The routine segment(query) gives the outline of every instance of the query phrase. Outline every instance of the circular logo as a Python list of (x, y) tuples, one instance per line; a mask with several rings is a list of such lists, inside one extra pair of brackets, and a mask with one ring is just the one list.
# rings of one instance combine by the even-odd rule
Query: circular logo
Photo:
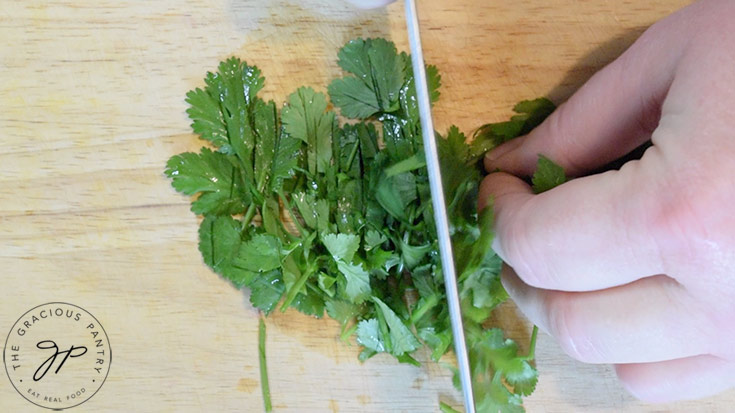
[(18, 393), (35, 405), (56, 410), (64, 409), (76, 406), (91, 398), (101, 387), (105, 380), (109, 371), (111, 360), (111, 351), (108, 337), (99, 321), (87, 311), (75, 305), (59, 302), (52, 302), (35, 307), (21, 316), (10, 331), (5, 344), (3, 359), (8, 377)]

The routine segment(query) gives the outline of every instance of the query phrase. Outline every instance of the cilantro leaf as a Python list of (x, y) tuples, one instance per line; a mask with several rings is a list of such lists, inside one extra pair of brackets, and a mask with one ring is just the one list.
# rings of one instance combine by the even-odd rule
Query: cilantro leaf
[(503, 143), (515, 138), (526, 134), (538, 125), (556, 109), (555, 105), (549, 100), (545, 98), (537, 98), (539, 99), (523, 101), (516, 105), (513, 109), (517, 114), (512, 117), (509, 121), (487, 124), (480, 127), (473, 136), (472, 151), (473, 158), (477, 159), (489, 150)]
[(337, 261), (337, 266), (340, 272), (346, 278), (345, 292), (352, 302), (356, 303), (360, 303), (369, 297), (371, 290), (370, 291), (369, 273), (364, 269), (362, 264), (351, 264), (341, 260)]
[(487, 263), (487, 257), (495, 255), (492, 249), (492, 244), (494, 237), (494, 218), (492, 204), (480, 211), (477, 223), (478, 227), (477, 236), (467, 240), (463, 239), (464, 242), (458, 243), (456, 248), (458, 255), (458, 259), (456, 265), (459, 279), (464, 279), (469, 275), (481, 268), (488, 268)]
[(380, 111), (380, 104), (374, 92), (363, 82), (355, 77), (345, 77), (347, 78), (337, 79), (330, 84), (328, 89), (331, 99), (340, 109), (342, 116), (355, 119), (365, 119)]
[(383, 243), (387, 241), (387, 239), (384, 234), (374, 230), (369, 230), (365, 233), (364, 240), (364, 250), (369, 251), (379, 246)]
[(525, 411), (522, 405), (522, 400), (520, 396), (512, 393), (504, 386), (499, 376), (489, 383), (482, 383), (485, 387), (476, 396), (477, 401), (476, 408), (477, 412), (510, 413), (521, 413)]
[(340, 107), (342, 115), (351, 118), (367, 118), (379, 112), (391, 112), (398, 109), (398, 94), (404, 82), (404, 68), (406, 64), (405, 55), (398, 55), (394, 44), (383, 39), (356, 39), (349, 42), (338, 52), (339, 59), (338, 64), (346, 71), (355, 75), (333, 81), (328, 88), (330, 97), (336, 106)]
[(166, 175), (172, 179), (172, 186), (178, 191), (187, 195), (201, 194), (198, 199), (192, 202), (192, 211), (197, 214), (236, 214), (244, 212), (246, 205), (251, 202), (249, 195), (243, 189), (237, 175), (237, 171), (225, 154), (214, 152), (207, 148), (202, 148), (199, 154), (188, 152), (171, 157), (167, 163)]
[(414, 174), (406, 172), (394, 176), (381, 179), (375, 191), (374, 195), (376, 199), (385, 210), (387, 212), (394, 217), (403, 221), (408, 220), (407, 209), (410, 204), (417, 199), (417, 192), (416, 179)]
[(524, 100), (515, 105), (513, 110), (520, 115), (515, 115), (512, 119), (524, 121), (523, 126), (520, 132), (521, 135), (526, 134), (536, 127), (556, 109), (556, 107), (551, 101), (546, 98), (538, 98), (533, 100)]
[(255, 138), (250, 111), (256, 99), (255, 95), (264, 86), (264, 79), (256, 67), (250, 66), (236, 58), (230, 58), (219, 65), (217, 74), (208, 73), (205, 79), (206, 85), (204, 90), (198, 89), (189, 93), (187, 102), (191, 105), (187, 112), (192, 120), (192, 128), (204, 139), (211, 141), (222, 153), (237, 155), (240, 161), (241, 174), (246, 184), (254, 185), (252, 161)]
[(385, 352), (386, 349), (379, 326), (378, 320), (374, 318), (366, 320), (363, 320), (358, 323), (357, 332), (357, 342), (366, 348), (376, 352)]
[(237, 254), (241, 245), (240, 222), (228, 216), (212, 216), (205, 217), (200, 226), (199, 233), (199, 249), (202, 255), (204, 262), (218, 274), (231, 281), (238, 288), (248, 283), (255, 275), (250, 271), (241, 269), (233, 266), (233, 259)]
[(485, 331), (481, 333), (481, 338), (477, 341), (473, 351), (480, 364), (493, 371), (501, 373), (509, 385), (513, 386), (514, 393), (518, 394), (527, 395), (531, 393), (534, 389), (538, 378), (537, 372), (528, 362), (524, 357), (518, 356), (518, 347), (516, 343), (509, 339), (504, 339), (502, 332), (496, 328)]
[(200, 225), (199, 236), (199, 249), (202, 254), (204, 262), (214, 270), (219, 273), (220, 266), (228, 264), (237, 252), (241, 243), (239, 223), (238, 221), (229, 216), (209, 216), (204, 219)]
[(253, 150), (255, 145), (253, 129), (249, 112), (250, 105), (254, 102), (256, 93), (264, 86), (264, 78), (260, 76), (260, 70), (255, 67), (250, 66), (236, 58), (230, 58), (219, 65), (217, 75), (207, 78), (207, 88), (209, 93), (218, 98), (227, 130), (228, 144), (221, 147), (221, 151), (234, 153), (241, 159), (245, 175), (252, 179), (252, 172)]
[(492, 254), (493, 268), (484, 269), (471, 273), (462, 284), (461, 296), (470, 298), (472, 306), (476, 308), (483, 308), (492, 309), (506, 300), (508, 296), (501, 283), (499, 275), (502, 262), (497, 255)]
[(392, 348), (391, 353), (397, 356), (412, 352), (418, 348), (420, 344), (414, 335), (392, 309), (377, 297), (373, 297), (373, 300), (377, 305), (383, 316), (388, 327)]
[(298, 294), (292, 303), (291, 306), (295, 308), (301, 313), (319, 318), (323, 317), (325, 306), (324, 300), (319, 295), (312, 292), (309, 292), (305, 294)]
[(472, 166), (472, 162), (467, 162), (470, 157), (470, 147), (466, 142), (466, 136), (455, 126), (451, 126), (445, 139), (437, 136), (437, 145), (442, 173), (442, 183), (444, 190), (450, 222), (454, 227), (464, 225), (462, 221), (470, 221), (476, 210), (476, 203), (472, 202), (475, 197), (474, 193), (477, 189), (477, 183), (480, 177), (477, 168)]
[(358, 236), (349, 234), (328, 234), (323, 236), (322, 237), (322, 242), (335, 260), (342, 260), (346, 262), (351, 262), (360, 245), (360, 239)]
[(337, 321), (344, 326), (347, 324), (357, 316), (360, 310), (359, 306), (342, 300), (329, 300), (325, 305), (327, 313), (330, 317)]
[(541, 193), (551, 189), (565, 182), (566, 178), (563, 168), (552, 161), (548, 158), (540, 154), (539, 157), (536, 170), (532, 178), (532, 188), (535, 193)]
[[(191, 127), (195, 133), (199, 134), (201, 138), (209, 141), (216, 147), (220, 147), (228, 144), (229, 140), (224, 118), (218, 102), (217, 97), (210, 94), (208, 90), (198, 88), (188, 92), (186, 102), (190, 104), (190, 108), (187, 109), (187, 113), (192, 121)], [(215, 81), (209, 79), (215, 76), (209, 72), (207, 76), (208, 83)]]
[(258, 234), (248, 241), (242, 244), (237, 255), (233, 261), (236, 267), (255, 272), (266, 272), (279, 269), (284, 257), (284, 253), (280, 239), (275, 236), (268, 234)]
[(293, 194), (291, 198), (295, 204), (302, 219), (303, 219), (306, 226), (312, 229), (317, 229), (317, 212), (315, 208), (316, 201), (314, 192), (308, 191), (310, 192), (298, 192)]
[(285, 292), (285, 288), (279, 270), (273, 270), (254, 277), (248, 285), (251, 291), (250, 296), (250, 301), (253, 306), (268, 314), (274, 309)]
[(270, 192), (277, 192), (283, 189), (283, 182), (293, 176), (298, 165), (299, 157), (301, 150), (301, 142), (297, 139), (287, 134), (280, 134), (275, 145), (273, 160), (271, 166), (270, 176), (268, 184)]
[[(415, 81), (410, 63), (410, 59), (406, 57), (408, 64), (406, 70), (406, 81), (400, 91), (399, 99), (402, 115), (406, 120), (418, 126), (420, 120), (419, 117), (418, 100), (416, 96), (416, 90)], [(441, 84), (441, 76), (436, 66), (432, 65), (426, 65), (427, 86), (429, 91), (430, 101), (432, 104), (438, 101), (440, 95), (439, 88)]]
[(439, 89), (441, 85), (441, 76), (439, 72), (437, 67), (433, 65), (426, 65), (427, 84), (429, 91), (430, 99), (432, 103), (438, 101), (440, 94)]
[(429, 253), (436, 248), (436, 245), (432, 243), (427, 243), (423, 245), (410, 245), (401, 239), (399, 243), (402, 261), (408, 269), (413, 269), (420, 264)]
[(332, 156), (332, 147), (331, 143), (335, 117), (334, 112), (326, 112), (327, 104), (324, 94), (315, 92), (312, 88), (302, 87), (289, 96), (288, 103), (282, 110), (281, 118), (285, 131), (291, 136), (304, 142), (307, 147), (307, 159), (308, 169), (311, 174), (324, 173), (328, 169)]
[(334, 297), (336, 288), (336, 284), (337, 278), (326, 274), (322, 272), (318, 276), (318, 285), (321, 290), (330, 297)]
[(254, 132), (257, 137), (254, 147), (255, 152), (254, 157), (254, 170), (256, 186), (259, 191), (262, 192), (273, 168), (273, 162), (277, 140), (278, 127), (275, 103), (271, 101), (267, 103), (258, 99), (255, 104), (253, 109), (254, 125)]

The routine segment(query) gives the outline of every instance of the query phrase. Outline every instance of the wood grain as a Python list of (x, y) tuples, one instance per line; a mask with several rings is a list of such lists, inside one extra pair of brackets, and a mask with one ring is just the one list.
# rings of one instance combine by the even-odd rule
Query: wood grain
[[(114, 353), (109, 378), (98, 394), (74, 411), (262, 411), (257, 358), (257, 316), (244, 295), (213, 275), (202, 263), (196, 245), (197, 218), (189, 211), (189, 199), (175, 194), (162, 174), (165, 162), (173, 154), (202, 146), (189, 129), (184, 100), (185, 92), (202, 84), (203, 75), (224, 58), (234, 54), (260, 66), (267, 78), (265, 95), (280, 102), (296, 87), (306, 83), (320, 90), (339, 72), (335, 64), (336, 50), (352, 36), (389, 36), (405, 51), (407, 44), (401, 4), (366, 13), (336, 1), (321, 0), (264, 2), (252, 0), (128, 1), (5, 0), (0, 8), (0, 74), (0, 247), (3, 288), (0, 304), (0, 334), (4, 334), (21, 314), (40, 303), (65, 300), (87, 309), (105, 326)], [(688, 3), (684, 0), (619, 1), (531, 0), (516, 2), (474, 0), (419, 2), (426, 58), (443, 73), (442, 97), (435, 110), (437, 128), (445, 130), (452, 122), (468, 133), (484, 122), (505, 119), (516, 101), (546, 94), (558, 102), (566, 98), (591, 75), (622, 52), (650, 24)], [(459, 397), (446, 370), (430, 362), (417, 369), (379, 356), (360, 366), (357, 347), (339, 343), (336, 323), (290, 312), (269, 317), (267, 350), (275, 412), (432, 412), (440, 399), (458, 405)], [(539, 387), (525, 403), (530, 412), (616, 411), (728, 411), (735, 401), (733, 392), (701, 401), (659, 406), (641, 404), (623, 392), (610, 367), (579, 364), (564, 355), (548, 337), (541, 336), (538, 349)], [(0, 380), (0, 411), (42, 411), (18, 396), (7, 379)], [(528, 334), (529, 326), (507, 305), (500, 321), (518, 338)]]

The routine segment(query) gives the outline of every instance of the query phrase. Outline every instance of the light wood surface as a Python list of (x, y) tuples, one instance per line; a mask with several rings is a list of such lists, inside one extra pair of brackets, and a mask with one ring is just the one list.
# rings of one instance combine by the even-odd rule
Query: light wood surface
[[(6, 334), (20, 314), (41, 303), (64, 300), (87, 309), (105, 326), (114, 354), (108, 381), (91, 400), (72, 411), (176, 412), (181, 411), (262, 411), (257, 354), (257, 315), (244, 296), (205, 268), (196, 247), (197, 218), (189, 211), (189, 200), (175, 193), (163, 175), (165, 161), (173, 154), (198, 148), (203, 143), (190, 133), (184, 98), (220, 60), (234, 54), (260, 66), (267, 78), (265, 95), (280, 102), (296, 87), (305, 83), (321, 90), (340, 72), (335, 63), (336, 50), (352, 36), (390, 36), (404, 51), (407, 47), (402, 4), (375, 11), (360, 11), (338, 1), (260, 1), (240, 0), (144, 1), (2, 0), (0, 4), (0, 203), (0, 334)], [(684, 0), (619, 1), (535, 0), (428, 0), (419, 2), (427, 60), (439, 67), (443, 76), (442, 97), (435, 110), (437, 128), (443, 130), (453, 123), (468, 133), (484, 122), (505, 119), (515, 101), (545, 95), (560, 103), (593, 73), (622, 52), (647, 26), (689, 2)], [(309, 318), (292, 311), (269, 317), (267, 351), (275, 412), (434, 412), (440, 399), (458, 405), (460, 399), (445, 369), (429, 362), (419, 369), (379, 356), (360, 366), (357, 347), (340, 343), (335, 322)], [(659, 406), (642, 404), (625, 393), (608, 366), (585, 365), (569, 359), (547, 336), (540, 337), (537, 353), (541, 379), (535, 394), (525, 400), (528, 412), (729, 411), (735, 402), (735, 391), (701, 401)], [(0, 412), (42, 411), (20, 397), (5, 377), (0, 377)], [(526, 338), (530, 327), (507, 305), (501, 321), (518, 338)]]

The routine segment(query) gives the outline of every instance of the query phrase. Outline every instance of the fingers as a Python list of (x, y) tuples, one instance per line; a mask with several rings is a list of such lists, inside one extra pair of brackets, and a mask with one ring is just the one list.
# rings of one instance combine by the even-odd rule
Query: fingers
[(578, 360), (590, 363), (629, 363), (654, 362), (698, 355), (711, 352), (709, 345), (710, 338), (700, 333), (706, 330), (709, 323), (705, 317), (696, 311), (687, 311), (694, 307), (685, 289), (673, 280), (665, 276), (657, 276), (639, 280), (631, 284), (599, 291), (574, 293), (537, 289), (523, 283), (507, 266), (503, 271), (502, 282), (509, 294), (524, 314), (541, 329), (556, 338), (566, 353)]
[(680, 37), (671, 24), (657, 24), (652, 27), (621, 56), (596, 74), (567, 101), (539, 126), (527, 135), (522, 145), (510, 142), (500, 146), (486, 155), (485, 164), (488, 173), (498, 169), (520, 176), (530, 176), (535, 169), (538, 155), (543, 154), (563, 166), (568, 175), (577, 176), (606, 164), (625, 155), (649, 139), (659, 120), (661, 105), (671, 84), (681, 48), (667, 47)]
[(625, 284), (643, 277), (666, 273), (656, 237), (652, 236), (650, 213), (655, 210), (655, 184), (653, 179), (645, 179), (652, 174), (643, 169), (655, 169), (657, 162), (651, 160), (646, 167), (643, 162), (633, 162), (618, 171), (576, 179), (542, 194), (534, 195), (522, 180), (503, 173), (489, 174), (480, 185), (480, 200), (493, 198), (496, 222), (496, 238), (492, 247), (518, 274), (525, 283), (540, 288), (568, 291), (580, 291), (597, 290)]
[(666, 402), (697, 399), (716, 394), (735, 386), (735, 364), (710, 355), (703, 355), (654, 363), (616, 365), (616, 372), (621, 382), (628, 391), (639, 399), (650, 402)]

